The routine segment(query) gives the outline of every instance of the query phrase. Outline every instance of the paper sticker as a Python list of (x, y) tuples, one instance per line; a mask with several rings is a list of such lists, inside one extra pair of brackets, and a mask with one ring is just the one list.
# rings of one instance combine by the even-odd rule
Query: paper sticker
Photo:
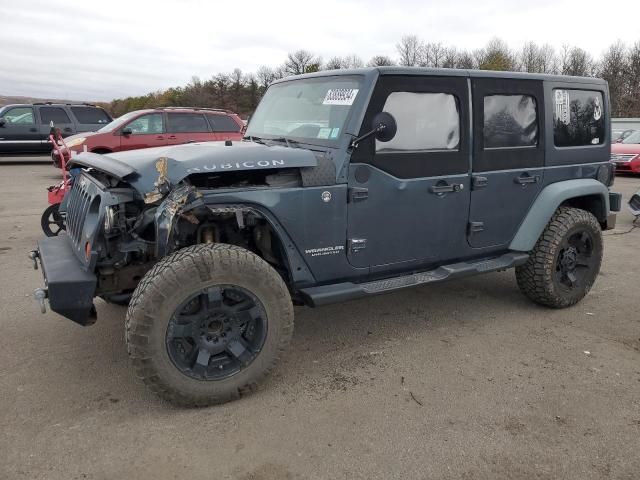
[(322, 139), (328, 139), (330, 135), (331, 131), (331, 128), (320, 128), (317, 135), (317, 138)]
[(566, 90), (555, 90), (555, 115), (558, 120), (566, 125), (570, 125), (570, 103), (569, 92)]
[(344, 88), (342, 89), (329, 89), (327, 93), (323, 102), (323, 105), (352, 105), (355, 99), (359, 89), (350, 89)]
[(599, 96), (596, 96), (595, 99), (594, 111), (593, 116), (594, 120), (598, 121), (602, 116), (602, 108)]
[(330, 138), (334, 139), (338, 137), (340, 129), (341, 128), (333, 128), (332, 132), (331, 133)]

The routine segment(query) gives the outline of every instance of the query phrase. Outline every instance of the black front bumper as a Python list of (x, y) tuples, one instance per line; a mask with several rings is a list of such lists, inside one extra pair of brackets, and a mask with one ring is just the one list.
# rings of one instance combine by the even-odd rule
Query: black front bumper
[(41, 264), (51, 310), (83, 326), (94, 324), (96, 317), (95, 309), (93, 302), (97, 280), (94, 274), (87, 272), (75, 254), (68, 236), (64, 234), (54, 237), (45, 237), (38, 242), (38, 249), (36, 257), (39, 258)]

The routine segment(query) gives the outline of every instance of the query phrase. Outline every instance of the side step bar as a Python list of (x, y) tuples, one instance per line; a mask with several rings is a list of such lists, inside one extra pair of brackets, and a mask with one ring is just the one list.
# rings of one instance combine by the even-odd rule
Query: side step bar
[(299, 290), (308, 304), (315, 307), (327, 304), (395, 291), (399, 289), (489, 272), (503, 270), (524, 264), (530, 256), (526, 253), (512, 252), (498, 257), (470, 262), (462, 262), (449, 265), (441, 266), (433, 270), (358, 284), (349, 282), (306, 288)]

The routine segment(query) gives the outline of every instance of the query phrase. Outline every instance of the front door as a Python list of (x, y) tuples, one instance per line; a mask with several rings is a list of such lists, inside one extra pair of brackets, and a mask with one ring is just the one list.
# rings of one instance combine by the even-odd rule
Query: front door
[(159, 112), (141, 115), (122, 127), (121, 131), (129, 129), (131, 133), (125, 134), (121, 134), (120, 149), (121, 151), (145, 148), (165, 146), (168, 144), (164, 127), (164, 114)]
[(0, 152), (37, 152), (47, 147), (42, 145), (42, 140), (36, 125), (33, 107), (29, 106), (16, 106), (4, 112), (1, 118), (4, 122), (0, 122)]
[(441, 262), (454, 258), (467, 248), (465, 234), (469, 206), (470, 158), (468, 95), (467, 79), (463, 77), (381, 76), (377, 84), (360, 132), (370, 131), (373, 116), (382, 111), (390, 112), (396, 120), (398, 129), (395, 137), (389, 142), (383, 143), (371, 138), (361, 143), (352, 155), (349, 170), (348, 227), (347, 256), (354, 267), (370, 267), (372, 272), (409, 268), (436, 261)]
[(210, 128), (204, 115), (200, 113), (167, 112), (167, 132), (169, 145), (175, 145), (205, 141), (210, 141), (214, 139), (213, 134), (210, 132)]
[(468, 235), (470, 246), (476, 248), (507, 246), (542, 187), (544, 159), (544, 98), (542, 81), (505, 79), (472, 79), (474, 115), (474, 150)]

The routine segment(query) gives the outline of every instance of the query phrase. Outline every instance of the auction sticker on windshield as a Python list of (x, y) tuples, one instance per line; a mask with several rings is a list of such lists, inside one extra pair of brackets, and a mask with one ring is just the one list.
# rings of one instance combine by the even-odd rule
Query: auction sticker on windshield
[(323, 105), (352, 105), (355, 99), (359, 89), (354, 89), (342, 88), (340, 89), (329, 89), (327, 93), (323, 102)]

